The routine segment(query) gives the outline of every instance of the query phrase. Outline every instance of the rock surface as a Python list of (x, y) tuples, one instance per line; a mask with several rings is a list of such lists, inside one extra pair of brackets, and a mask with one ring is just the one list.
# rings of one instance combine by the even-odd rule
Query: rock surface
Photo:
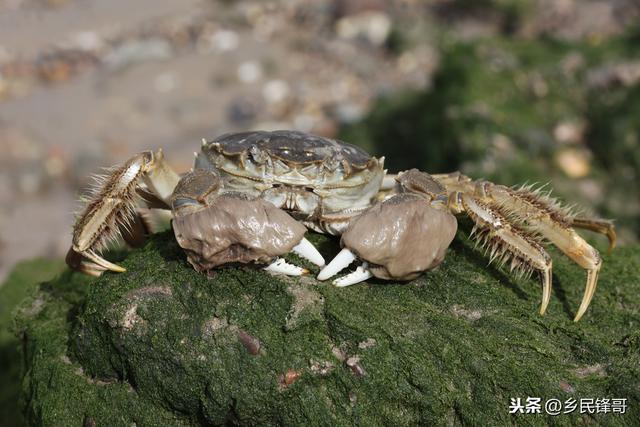
[[(640, 418), (640, 284), (640, 247), (621, 248), (606, 258), (599, 287), (590, 310), (580, 323), (571, 322), (583, 292), (583, 272), (555, 252), (554, 294), (546, 316), (537, 315), (540, 293), (536, 280), (517, 280), (493, 266), (467, 243), (465, 232), (461, 230), (441, 267), (405, 285), (378, 281), (341, 289), (308, 277), (285, 279), (247, 268), (225, 268), (210, 279), (192, 270), (169, 232), (155, 236), (144, 248), (130, 253), (121, 262), (129, 271), (121, 274), (107, 274), (97, 280), (66, 272), (54, 280), (40, 285), (20, 306), (15, 328), (22, 340), (24, 371), (23, 390), (27, 421), (36, 425), (216, 425), (220, 424), (347, 425), (505, 425), (573, 425), (577, 424), (632, 425)], [(554, 417), (542, 415), (509, 415), (510, 398), (531, 396), (546, 399), (627, 398), (627, 414), (573, 414)], [(311, 236), (327, 258), (337, 251), (336, 245), (320, 236)]]

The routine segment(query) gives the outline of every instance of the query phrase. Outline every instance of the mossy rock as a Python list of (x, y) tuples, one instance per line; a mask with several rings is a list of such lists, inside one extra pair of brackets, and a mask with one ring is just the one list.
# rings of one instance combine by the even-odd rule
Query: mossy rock
[[(635, 425), (640, 417), (640, 285), (640, 247), (621, 248), (607, 259), (592, 306), (581, 322), (571, 321), (583, 293), (584, 272), (555, 252), (554, 295), (546, 316), (538, 315), (540, 290), (536, 280), (517, 279), (487, 264), (487, 259), (469, 244), (464, 230), (460, 232), (441, 267), (408, 284), (375, 281), (342, 289), (308, 278), (280, 278), (246, 267), (220, 269), (212, 278), (194, 272), (170, 232), (154, 236), (143, 249), (131, 252), (121, 262), (128, 272), (89, 279), (70, 271), (43, 285), (19, 308), (16, 328), (22, 340), (24, 371), (23, 390), (27, 421), (32, 425), (123, 426), (251, 424), (314, 425), (549, 425)], [(627, 398), (627, 414), (520, 415), (509, 415), (510, 398), (533, 396), (545, 399)], [(337, 245), (321, 236), (311, 236), (327, 258), (336, 253)]]

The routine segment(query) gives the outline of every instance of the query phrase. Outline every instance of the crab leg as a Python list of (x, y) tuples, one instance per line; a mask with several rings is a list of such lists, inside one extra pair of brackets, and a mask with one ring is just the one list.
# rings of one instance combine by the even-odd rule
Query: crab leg
[(500, 212), (494, 208), (467, 194), (459, 193), (454, 193), (452, 199), (454, 211), (467, 213), (475, 223), (474, 232), (483, 246), (491, 252), (490, 262), (497, 258), (503, 262), (511, 260), (511, 269), (519, 269), (526, 272), (529, 268), (541, 272), (543, 292), (540, 313), (544, 314), (550, 301), (552, 276), (552, 260), (543, 247), (534, 240), (533, 236), (522, 230), (512, 226)]
[(546, 238), (587, 272), (587, 278), (583, 298), (574, 320), (578, 321), (586, 311), (596, 290), (599, 271), (602, 265), (602, 260), (597, 250), (591, 246), (572, 229), (573, 224), (585, 228), (603, 230), (610, 237), (610, 241), (615, 242), (615, 233), (612, 228), (606, 228), (600, 223), (578, 220), (577, 224), (569, 215), (554, 205), (554, 200), (544, 198), (538, 194), (527, 189), (516, 190), (506, 187), (483, 182), (482, 190), (490, 200), (500, 205), (502, 209), (507, 210), (526, 224), (528, 228)]
[(156, 154), (149, 151), (138, 154), (119, 167), (114, 169), (94, 192), (84, 211), (78, 218), (74, 226), (72, 246), (67, 256), (69, 266), (85, 273), (96, 276), (107, 270), (122, 272), (126, 269), (104, 260), (99, 254), (106, 244), (137, 222), (137, 195), (143, 181), (151, 192), (167, 205), (172, 191), (179, 179), (178, 175), (172, 170), (164, 160), (163, 154), (160, 149)]
[(606, 235), (609, 241), (608, 255), (610, 254), (615, 247), (617, 238), (614, 225), (611, 221), (589, 218), (576, 217), (572, 219), (571, 226), (588, 230), (601, 234)]
[(305, 259), (320, 267), (325, 267), (325, 260), (312, 243), (305, 238), (303, 238), (299, 244), (292, 248), (292, 252), (293, 252)]
[(288, 263), (282, 258), (277, 258), (273, 263), (263, 269), (270, 272), (279, 274), (283, 274), (291, 276), (300, 276), (308, 273), (308, 270)]

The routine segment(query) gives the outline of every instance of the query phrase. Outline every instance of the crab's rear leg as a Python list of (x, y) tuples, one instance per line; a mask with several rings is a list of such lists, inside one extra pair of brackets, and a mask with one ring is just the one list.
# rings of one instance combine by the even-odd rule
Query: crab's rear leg
[(578, 321), (586, 311), (596, 290), (599, 272), (602, 266), (602, 259), (599, 252), (578, 235), (572, 227), (575, 226), (600, 232), (609, 236), (611, 247), (615, 242), (615, 232), (611, 223), (605, 226), (606, 221), (594, 220), (574, 219), (557, 206), (554, 200), (527, 189), (518, 190), (485, 182), (477, 184), (476, 192), (511, 215), (513, 220), (522, 222), (531, 231), (541, 235), (552, 243), (587, 272), (587, 277), (584, 295), (574, 321)]
[(98, 276), (104, 271), (109, 270), (122, 273), (125, 269), (102, 258), (100, 252), (108, 242), (123, 234), (135, 239), (143, 231), (145, 222), (138, 213), (138, 192), (145, 191), (154, 196), (156, 200), (155, 204), (169, 208), (169, 199), (178, 181), (179, 177), (164, 160), (163, 152), (160, 150), (156, 153), (148, 151), (135, 155), (121, 166), (113, 168), (101, 181), (99, 187), (94, 190), (85, 208), (78, 218), (74, 226), (72, 244), (66, 259), (68, 265), (72, 268), (91, 275)]
[(571, 219), (571, 226), (577, 228), (589, 230), (607, 236), (609, 243), (608, 254), (610, 254), (616, 245), (617, 236), (614, 225), (612, 221), (594, 218), (575, 217)]
[(466, 213), (475, 223), (472, 234), (476, 234), (480, 242), (490, 253), (490, 261), (497, 260), (501, 262), (510, 262), (510, 269), (527, 273), (532, 269), (540, 272), (542, 283), (543, 295), (539, 313), (544, 314), (550, 301), (552, 278), (552, 259), (541, 245), (536, 241), (535, 236), (513, 225), (504, 217), (500, 211), (468, 194), (456, 192), (451, 195), (449, 201), (450, 207), (454, 213)]

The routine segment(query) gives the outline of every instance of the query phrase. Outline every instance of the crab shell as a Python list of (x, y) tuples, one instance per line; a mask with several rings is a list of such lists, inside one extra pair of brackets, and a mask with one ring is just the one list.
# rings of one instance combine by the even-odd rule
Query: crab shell
[(379, 190), (384, 177), (383, 160), (371, 156), (360, 148), (340, 141), (293, 131), (274, 131), (270, 132), (248, 132), (223, 135), (209, 142), (204, 142), (201, 151), (196, 157), (194, 169), (215, 170), (223, 180), (224, 190), (238, 192), (254, 197), (259, 197), (290, 213), (298, 219), (318, 222), (325, 215), (358, 211), (369, 207)]

